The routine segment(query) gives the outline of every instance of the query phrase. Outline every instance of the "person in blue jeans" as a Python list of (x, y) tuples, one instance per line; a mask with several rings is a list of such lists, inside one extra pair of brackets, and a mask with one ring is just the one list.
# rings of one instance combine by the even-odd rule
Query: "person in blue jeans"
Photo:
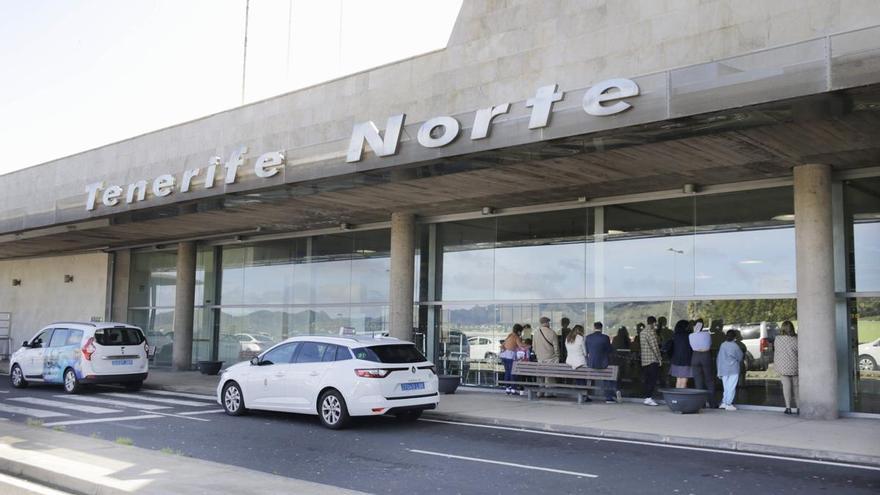
[(736, 408), (733, 404), (740, 372), (740, 367), (744, 356), (743, 352), (736, 343), (737, 333), (735, 330), (728, 330), (726, 334), (726, 340), (719, 349), (717, 360), (717, 372), (723, 383), (723, 399), (719, 408), (735, 412)]
[[(515, 324), (510, 333), (503, 342), (501, 352), (499, 355), (504, 367), (504, 381), (513, 381), (512, 369), (514, 361), (517, 359), (517, 352), (523, 350), (526, 346), (521, 337), (524, 328), (519, 324)], [(508, 384), (505, 391), (508, 395), (517, 393), (516, 388)]]
[[(585, 337), (586, 361), (587, 367), (595, 369), (604, 369), (609, 366), (614, 350), (609, 337), (603, 333), (603, 324), (600, 322), (595, 322), (593, 332)], [(616, 382), (611, 380), (603, 380), (602, 383), (606, 403), (615, 403)]]

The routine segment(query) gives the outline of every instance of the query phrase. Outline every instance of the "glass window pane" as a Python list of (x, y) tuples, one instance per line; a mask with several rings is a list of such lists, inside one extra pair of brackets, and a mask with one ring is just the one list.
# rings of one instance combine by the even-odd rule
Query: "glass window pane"
[(341, 233), (310, 238), (310, 248), (306, 247), (304, 256), (297, 259), (297, 263), (294, 268), (294, 299), (296, 304), (333, 303), (349, 303), (351, 296), (351, 273), (353, 242), (353, 237), (351, 233)]
[(585, 243), (587, 228), (587, 209), (578, 209), (558, 212), (502, 217), (497, 218), (497, 239), (494, 257), (494, 300), (571, 299), (586, 297), (585, 286)]
[(329, 346), (329, 344), (309, 342), (304, 342), (300, 344), (300, 349), (296, 356), (295, 363), (298, 364), (321, 362), (325, 352)]
[(489, 300), (493, 299), (494, 269), (495, 219), (482, 219), (463, 222), (452, 222), (439, 225), (440, 239), (442, 250), (442, 299), (446, 301), (469, 300)]
[(68, 337), (65, 345), (82, 345), (83, 332), (82, 330), (69, 330)]
[(853, 360), (853, 376), (854, 410), (858, 412), (873, 413), (880, 413), (880, 298), (863, 297), (849, 300), (850, 326), (853, 333), (854, 348), (852, 350)]
[(261, 363), (274, 364), (287, 364), (291, 362), (298, 343), (290, 343), (288, 344), (284, 344), (276, 347), (262, 356)]
[(243, 308), (221, 308), (219, 313), (220, 321), (220, 327), (218, 347), (218, 359), (230, 364), (249, 360), (267, 349), (291, 336), (304, 333), (295, 333), (290, 322), (290, 314), (283, 309), (252, 307)]
[(293, 259), (296, 254), (297, 240), (284, 240), (259, 243), (245, 247), (243, 255), (243, 299), (242, 304), (288, 304), (294, 300), (293, 289)]
[(352, 255), (351, 276), (351, 303), (379, 302), (389, 303), (390, 275), (390, 230), (379, 230), (354, 233), (354, 250)]
[(174, 307), (176, 280), (176, 252), (164, 252), (142, 253), (134, 252), (131, 256), (131, 266), (129, 284), (129, 306), (134, 307), (162, 306), (167, 307)]
[(872, 178), (853, 180), (845, 182), (844, 192), (846, 219), (850, 237), (848, 243), (850, 247), (848, 259), (850, 278), (848, 285), (852, 291), (880, 291), (880, 177)]
[(795, 293), (796, 289), (795, 241), (792, 188), (786, 187), (697, 197), (697, 233), (695, 237), (695, 294), (702, 295), (777, 294)]
[(55, 329), (53, 333), (49, 347), (61, 347), (65, 346), (69, 333), (68, 329)]
[(150, 362), (150, 366), (170, 366), (172, 361), (173, 339), (173, 309), (153, 308), (155, 309), (139, 309), (129, 310), (128, 322), (142, 329), (149, 345), (153, 346), (155, 350)]
[(604, 207), (605, 237), (595, 239), (592, 247), (600, 282), (595, 289), (595, 297), (679, 297), (692, 295), (694, 290), (694, 219), (693, 215), (694, 205), (692, 197)]

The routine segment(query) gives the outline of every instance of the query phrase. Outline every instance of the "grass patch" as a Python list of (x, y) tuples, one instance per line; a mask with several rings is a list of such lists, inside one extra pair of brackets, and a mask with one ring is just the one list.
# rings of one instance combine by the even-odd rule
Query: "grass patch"
[(31, 418), (27, 418), (26, 422), (27, 426), (36, 427), (42, 427), (43, 425), (43, 421), (38, 419)]
[(62, 425), (57, 425), (52, 428), (55, 431), (62, 431), (60, 432), (66, 431), (66, 426)]
[(132, 446), (134, 443), (132, 439), (128, 437), (118, 437), (115, 439), (115, 443), (122, 445), (128, 446)]
[(880, 320), (875, 320), (859, 319), (858, 324), (858, 332), (857, 339), (859, 344), (871, 342), (880, 337)]
[(185, 455), (182, 451), (173, 449), (169, 447), (165, 447), (161, 449), (160, 448), (160, 452), (171, 455), (185, 456)]

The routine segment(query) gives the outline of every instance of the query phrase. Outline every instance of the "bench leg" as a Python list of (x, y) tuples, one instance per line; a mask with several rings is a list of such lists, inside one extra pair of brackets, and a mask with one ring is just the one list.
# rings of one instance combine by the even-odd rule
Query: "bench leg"
[(584, 404), (584, 394), (580, 393), (578, 393), (577, 398), (577, 403), (580, 405)]
[(529, 388), (527, 391), (527, 399), (530, 401), (535, 400), (535, 393), (534, 389)]

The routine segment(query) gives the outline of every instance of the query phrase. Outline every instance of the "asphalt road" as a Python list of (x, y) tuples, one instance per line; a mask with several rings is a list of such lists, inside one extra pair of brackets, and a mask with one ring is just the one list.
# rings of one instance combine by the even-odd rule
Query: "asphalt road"
[(60, 388), (35, 386), (16, 391), (4, 380), (0, 385), (0, 419), (64, 429), (72, 433), (112, 440), (125, 436), (137, 447), (156, 449), (315, 482), (374, 493), (455, 493), (476, 494), (595, 493), (746, 494), (879, 493), (880, 471), (842, 466), (620, 442), (428, 421), (402, 425), (390, 417), (357, 421), (351, 429), (333, 432), (320, 426), (316, 417), (257, 412), (243, 417), (227, 417), (209, 398), (168, 392), (126, 393), (114, 388), (97, 388), (79, 396), (65, 396)]

